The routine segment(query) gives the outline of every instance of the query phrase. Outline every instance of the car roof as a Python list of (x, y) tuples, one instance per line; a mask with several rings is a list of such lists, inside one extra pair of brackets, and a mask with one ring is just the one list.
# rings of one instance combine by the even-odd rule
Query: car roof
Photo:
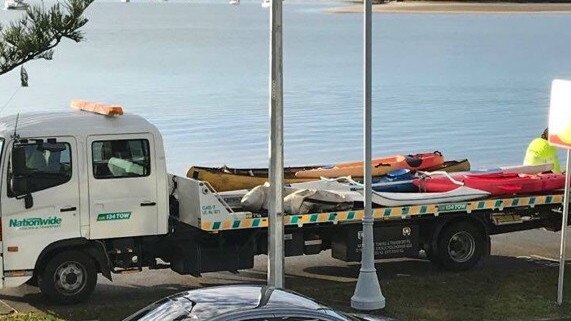
[(240, 316), (251, 315), (255, 317), (256, 315), (278, 313), (279, 311), (300, 312), (312, 314), (327, 315), (333, 310), (313, 300), (290, 291), (262, 285), (229, 285), (227, 286), (217, 286), (181, 292), (162, 299), (142, 309), (124, 320), (171, 320), (186, 316), (190, 319), (201, 321), (212, 320), (223, 320)]
[(284, 308), (290, 309), (321, 310), (328, 308), (311, 299), (283, 289), (277, 289), (272, 287), (257, 285), (234, 285), (232, 286), (219, 286), (200, 289), (184, 292), (184, 297), (196, 303), (192, 310), (192, 315), (196, 316), (201, 320), (205, 320), (217, 317), (228, 313), (245, 312), (249, 310), (281, 309)]

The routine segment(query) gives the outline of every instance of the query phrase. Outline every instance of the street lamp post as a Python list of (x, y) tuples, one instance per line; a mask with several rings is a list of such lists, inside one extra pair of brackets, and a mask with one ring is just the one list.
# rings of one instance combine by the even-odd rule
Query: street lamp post
[(364, 192), (365, 213), (362, 224), (363, 225), (362, 238), (362, 252), (361, 267), (355, 291), (351, 301), (351, 306), (358, 310), (375, 310), (385, 308), (385, 299), (381, 291), (374, 263), (374, 249), (372, 203), (372, 133), (371, 129), (372, 125), (372, 70), (372, 0), (364, 0), (364, 112)]
[(284, 287), (284, 237), (283, 204), (284, 167), (283, 156), (283, 83), (282, 42), (282, 0), (272, 0), (270, 16), (270, 80), (269, 89), (270, 95), (269, 99), (270, 115), (270, 139), (269, 143), (270, 161), (269, 171), (270, 193), (270, 198), (268, 215), (269, 221), (268, 246), (268, 285), (279, 287)]

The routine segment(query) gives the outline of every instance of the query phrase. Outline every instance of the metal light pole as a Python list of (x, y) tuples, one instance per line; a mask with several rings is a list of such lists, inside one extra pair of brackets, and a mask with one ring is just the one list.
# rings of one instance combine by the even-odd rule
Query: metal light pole
[(373, 310), (385, 308), (385, 299), (382, 294), (374, 263), (374, 249), (372, 203), (372, 133), (372, 103), (371, 99), (372, 83), (372, 48), (371, 44), (372, 40), (372, 0), (364, 0), (364, 112), (364, 190), (365, 215), (363, 219), (362, 244), (362, 252), (361, 267), (355, 291), (351, 299), (351, 305), (354, 309), (361, 310)]
[(563, 292), (564, 272), (565, 266), (566, 236), (566, 232), (568, 220), (569, 208), (569, 187), (571, 175), (571, 150), (567, 149), (566, 176), (564, 193), (563, 204), (563, 209), (562, 224), (561, 235), (560, 254), (559, 258), (560, 260), (558, 285), (557, 302), (561, 306), (563, 302)]
[(269, 178), (270, 185), (269, 220), (268, 249), (268, 285), (282, 288), (284, 284), (284, 235), (283, 202), (284, 168), (283, 155), (283, 87), (282, 38), (282, 0), (272, 0), (270, 18), (270, 83), (269, 87), (270, 95), (269, 105), (270, 109), (270, 138), (269, 145), (270, 155)]

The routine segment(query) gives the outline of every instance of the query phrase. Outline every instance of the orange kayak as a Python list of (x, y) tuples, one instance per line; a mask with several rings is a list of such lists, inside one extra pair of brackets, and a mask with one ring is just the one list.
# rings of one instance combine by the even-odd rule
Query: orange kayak
[[(372, 159), (372, 176), (380, 176), (385, 175), (394, 170), (399, 169), (422, 170), (442, 166), (444, 162), (444, 158), (440, 152), (435, 152), (431, 153), (425, 153), (413, 155), (397, 155)], [(355, 162), (340, 163), (330, 167), (324, 167), (313, 169), (299, 171), (294, 174), (298, 178), (318, 178), (322, 177), (333, 178), (344, 176), (350, 176), (356, 178), (364, 176), (364, 161), (357, 161)]]

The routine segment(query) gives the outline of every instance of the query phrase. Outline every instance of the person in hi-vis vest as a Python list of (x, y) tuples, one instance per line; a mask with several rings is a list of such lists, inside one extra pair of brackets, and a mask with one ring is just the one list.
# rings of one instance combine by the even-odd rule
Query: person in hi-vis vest
[(551, 163), (553, 164), (553, 172), (557, 173), (561, 173), (560, 165), (557, 153), (557, 149), (549, 144), (548, 139), (548, 128), (546, 128), (541, 136), (531, 141), (527, 149), (524, 160), (524, 165), (537, 165)]

